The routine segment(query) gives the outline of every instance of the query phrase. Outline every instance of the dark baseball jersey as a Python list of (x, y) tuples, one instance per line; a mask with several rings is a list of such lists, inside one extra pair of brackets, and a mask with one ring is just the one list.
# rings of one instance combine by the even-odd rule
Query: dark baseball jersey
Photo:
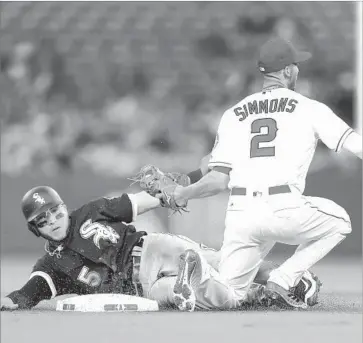
[(131, 201), (132, 195), (123, 194), (122, 196), (110, 199), (102, 198), (93, 201), (70, 213), (70, 221), (69, 232), (66, 239), (61, 242), (49, 242), (47, 250), (50, 252), (38, 260), (34, 267), (28, 283), (20, 290), (12, 293), (8, 296), (21, 307), (31, 307), (36, 305), (40, 300), (47, 299), (64, 294), (84, 294), (116, 292), (130, 294), (136, 294), (132, 281), (132, 260), (131, 253), (133, 248), (147, 232), (141, 231), (136, 231), (135, 227), (127, 224), (132, 222), (137, 213), (136, 204)]

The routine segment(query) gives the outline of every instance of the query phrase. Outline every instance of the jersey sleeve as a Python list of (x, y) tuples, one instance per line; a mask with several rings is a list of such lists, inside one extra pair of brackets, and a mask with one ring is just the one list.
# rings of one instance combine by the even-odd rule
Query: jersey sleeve
[(329, 107), (324, 104), (315, 102), (314, 107), (311, 112), (314, 130), (318, 138), (330, 149), (339, 153), (346, 139), (353, 131), (353, 129), (335, 114)]
[(20, 309), (29, 309), (37, 305), (41, 300), (48, 300), (60, 295), (74, 293), (71, 280), (65, 275), (57, 271), (52, 265), (50, 256), (46, 255), (37, 261), (30, 275), (29, 279), (22, 288), (11, 293), (7, 296), (12, 300), (14, 304), (18, 304)]
[(6, 296), (11, 299), (14, 304), (17, 304), (20, 309), (29, 309), (37, 305), (41, 300), (47, 300), (52, 298), (52, 293), (50, 288), (47, 282), (43, 277), (39, 276), (35, 276), (30, 279), (27, 282), (21, 289), (14, 291)]
[(137, 205), (135, 201), (132, 201), (132, 195), (127, 194), (123, 194), (119, 197), (109, 198), (102, 198), (98, 200), (96, 205), (99, 207), (99, 212), (109, 218), (117, 221), (121, 221), (126, 223), (130, 223), (134, 221), (136, 217), (137, 213)]
[(58, 272), (53, 268), (51, 260), (49, 255), (44, 255), (43, 257), (38, 260), (34, 266), (29, 278), (29, 280), (38, 276), (44, 279), (46, 282), (51, 292), (51, 298), (53, 298), (58, 295), (57, 288), (59, 289), (60, 288), (58, 284), (57, 285), (58, 282), (61, 278)]
[(232, 168), (233, 160), (233, 153), (234, 143), (233, 145), (234, 137), (234, 128), (236, 124), (230, 112), (226, 111), (223, 115), (219, 125), (213, 149), (212, 150), (208, 165), (208, 168), (213, 169), (211, 168), (219, 166), (223, 167)]
[(53, 260), (54, 258), (47, 254), (40, 258), (37, 262), (33, 268), (32, 272), (30, 275), (29, 280), (35, 277), (41, 277), (46, 281), (51, 292), (51, 298), (53, 298), (60, 295), (73, 293), (77, 293), (73, 286), (73, 282), (69, 276), (59, 270)]

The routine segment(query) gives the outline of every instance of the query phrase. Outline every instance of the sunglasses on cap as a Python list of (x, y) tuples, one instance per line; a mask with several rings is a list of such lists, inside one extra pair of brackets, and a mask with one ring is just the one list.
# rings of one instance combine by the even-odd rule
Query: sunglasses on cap
[(64, 208), (64, 204), (60, 204), (48, 209), (44, 212), (38, 215), (33, 221), (33, 222), (38, 228), (42, 228), (48, 225), (50, 222), (51, 217), (54, 216), (55, 220), (59, 220), (65, 216), (65, 213), (61, 210)]

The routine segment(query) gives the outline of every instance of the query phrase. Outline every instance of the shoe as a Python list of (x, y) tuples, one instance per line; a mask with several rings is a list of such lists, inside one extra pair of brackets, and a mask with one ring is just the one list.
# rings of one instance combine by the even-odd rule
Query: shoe
[(277, 301), (277, 302), (281, 301), (284, 304), (293, 308), (300, 308), (305, 309), (307, 308), (307, 304), (301, 299), (294, 294), (295, 288), (290, 288), (292, 289), (288, 290), (285, 289), (279, 285), (271, 281), (268, 281), (266, 287), (266, 294), (273, 300)]
[(318, 298), (320, 291), (321, 286), (322, 288), (322, 283), (317, 276), (309, 271), (306, 271), (303, 276), (295, 288), (294, 294), (299, 298), (305, 302), (309, 306), (313, 306), (318, 304)]
[(199, 285), (201, 277), (201, 272), (198, 272), (193, 275), (197, 265), (201, 266), (201, 260), (199, 254), (193, 250), (186, 250), (180, 257), (178, 273), (177, 279), (173, 289), (173, 294), (174, 302), (180, 311), (186, 311), (190, 312), (194, 311), (196, 303), (196, 298), (194, 289)]

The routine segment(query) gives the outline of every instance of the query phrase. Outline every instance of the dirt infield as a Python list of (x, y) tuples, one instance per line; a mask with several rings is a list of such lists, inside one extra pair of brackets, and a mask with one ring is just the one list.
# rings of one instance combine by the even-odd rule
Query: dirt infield
[[(264, 311), (232, 312), (204, 312), (186, 313), (174, 312), (101, 314), (85, 313), (63, 313), (54, 311), (55, 300), (41, 303), (33, 311), (1, 313), (1, 343), (63, 343), (67, 342), (92, 343), (124, 342), (128, 343), (147, 342), (154, 343), (171, 342), (175, 343), (184, 342), (229, 342), (237, 338), (239, 342), (300, 343), (353, 343), (362, 341), (362, 283), (361, 262), (357, 259), (330, 259), (319, 264), (314, 269), (324, 283), (320, 304), (307, 311)], [(1, 264), (1, 290), (3, 295), (25, 282), (34, 259), (18, 260), (3, 258)]]

